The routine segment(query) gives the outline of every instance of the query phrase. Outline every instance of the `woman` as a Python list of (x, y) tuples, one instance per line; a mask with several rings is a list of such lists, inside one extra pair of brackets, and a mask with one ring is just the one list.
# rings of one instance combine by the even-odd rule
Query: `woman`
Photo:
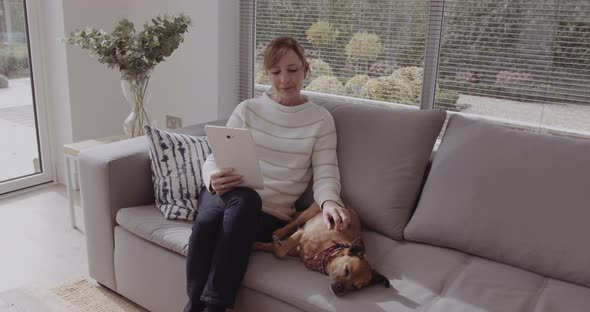
[(281, 37), (273, 40), (265, 50), (264, 69), (269, 77), (273, 92), (240, 103), (230, 117), (226, 126), (250, 128), (256, 143), (264, 181), (264, 189), (259, 191), (237, 186), (243, 181), (240, 176), (232, 173), (232, 168), (218, 168), (213, 154), (209, 156), (203, 167), (203, 178), (208, 189), (200, 193), (198, 212), (189, 243), (187, 259), (187, 288), (189, 299), (184, 311), (222, 311), (233, 307), (236, 295), (247, 267), (251, 247), (254, 241), (270, 242), (274, 231), (288, 223), (295, 211), (292, 204), (302, 194), (313, 177), (314, 200), (322, 206), (324, 221), (329, 228), (342, 229), (348, 227), (349, 215), (340, 198), (340, 178), (336, 153), (336, 132), (333, 119), (329, 112), (301, 95), (303, 82), (309, 71), (303, 48), (294, 38)]

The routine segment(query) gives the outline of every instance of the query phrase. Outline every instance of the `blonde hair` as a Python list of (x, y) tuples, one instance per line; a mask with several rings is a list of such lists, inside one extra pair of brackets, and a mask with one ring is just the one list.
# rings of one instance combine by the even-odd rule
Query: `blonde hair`
[(295, 38), (286, 36), (288, 37), (278, 37), (274, 39), (270, 42), (266, 48), (264, 56), (263, 68), (266, 73), (272, 66), (276, 65), (283, 56), (290, 50), (296, 53), (302, 63), (306, 77), (310, 70), (309, 64), (306, 59), (305, 54), (304, 48), (300, 44)]

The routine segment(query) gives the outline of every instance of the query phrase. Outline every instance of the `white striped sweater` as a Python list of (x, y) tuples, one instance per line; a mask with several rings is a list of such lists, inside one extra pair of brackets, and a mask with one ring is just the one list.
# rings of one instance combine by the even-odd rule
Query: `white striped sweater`
[[(294, 212), (293, 204), (305, 190), (313, 176), (313, 188), (315, 201), (320, 204), (330, 200), (342, 205), (340, 197), (341, 185), (336, 151), (337, 143), (336, 129), (333, 118), (327, 110), (309, 101), (296, 106), (285, 106), (276, 102), (265, 93), (260, 97), (244, 101), (237, 106), (227, 123), (227, 127), (251, 129), (254, 140), (257, 146), (257, 153), (264, 181), (264, 189), (257, 191), (261, 197), (264, 211), (284, 220), (290, 220)], [(220, 170), (215, 163), (214, 155), (210, 154), (203, 166), (203, 178), (206, 186), (210, 185), (211, 175)]]

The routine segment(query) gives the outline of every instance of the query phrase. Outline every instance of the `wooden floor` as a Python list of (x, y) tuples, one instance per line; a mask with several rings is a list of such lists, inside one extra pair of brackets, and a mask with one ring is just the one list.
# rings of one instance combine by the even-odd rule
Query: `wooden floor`
[[(66, 189), (63, 185), (54, 185), (23, 194), (6, 198), (0, 200), (0, 292), (8, 289), (30, 284), (53, 285), (81, 276), (87, 276), (87, 260), (84, 237), (81, 232), (70, 227)], [(78, 219), (79, 224), (83, 221)]]

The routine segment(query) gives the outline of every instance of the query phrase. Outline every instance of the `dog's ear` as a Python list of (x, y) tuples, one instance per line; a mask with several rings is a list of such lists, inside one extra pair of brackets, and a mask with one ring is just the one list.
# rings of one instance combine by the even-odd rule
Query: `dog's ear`
[(379, 273), (375, 270), (373, 270), (372, 273), (372, 278), (370, 284), (371, 285), (379, 284), (383, 284), (385, 286), (383, 287), (389, 288), (390, 286), (390, 282), (388, 278), (383, 275)]
[(349, 257), (350, 256), (364, 256), (365, 252), (365, 248), (364, 243), (361, 238), (357, 238), (352, 242), (348, 252)]

